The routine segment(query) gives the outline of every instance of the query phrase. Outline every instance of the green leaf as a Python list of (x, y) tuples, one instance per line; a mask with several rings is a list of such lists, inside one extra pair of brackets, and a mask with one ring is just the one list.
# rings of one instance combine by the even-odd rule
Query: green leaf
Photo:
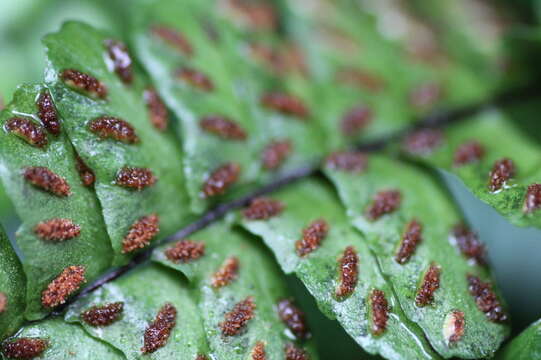
[(22, 324), (25, 305), (25, 295), (26, 281), (21, 264), (1, 226), (0, 229), (0, 259), (3, 259), (0, 263), (0, 301), (2, 309), (0, 312), (0, 340), (14, 333)]
[[(42, 306), (41, 295), (46, 286), (68, 266), (82, 266), (86, 268), (85, 277), (87, 281), (92, 281), (109, 267), (111, 262), (111, 247), (105, 229), (98, 202), (92, 190), (84, 186), (76, 169), (75, 153), (63, 131), (57, 136), (47, 134), (48, 144), (42, 148), (33, 146), (9, 131), (0, 131), (0, 175), (6, 191), (13, 203), (22, 223), (17, 233), (16, 242), (21, 251), (24, 269), (27, 279), (27, 304), (25, 318), (34, 320), (42, 317), (50, 311)], [(39, 95), (48, 89), (40, 85), (24, 85), (16, 92), (13, 101), (0, 115), (0, 122), (5, 130), (7, 121), (16, 117), (25, 119), (40, 127), (36, 102)], [(71, 196), (57, 196), (40, 189), (26, 181), (23, 174), (26, 168), (36, 166), (45, 167), (63, 178), (69, 184)], [(68, 219), (80, 227), (80, 235), (64, 241), (50, 241), (39, 238), (35, 231), (37, 225), (55, 218)]]
[[(475, 196), (493, 207), (515, 225), (541, 227), (541, 219), (535, 209), (530, 212), (525, 212), (525, 199), (529, 185), (539, 183), (541, 178), (539, 167), (541, 161), (539, 147), (536, 142), (518, 129), (513, 123), (515, 119), (506, 112), (496, 109), (490, 109), (447, 128), (443, 132), (442, 140), (440, 145), (423, 154), (410, 153), (409, 155), (417, 160), (457, 176), (469, 189)], [(490, 191), (489, 186), (490, 174), (496, 161), (507, 157), (514, 163), (515, 173), (498, 191)], [(476, 142), (483, 151), (481, 156), (473, 156), (470, 162), (456, 162), (460, 147), (470, 142)], [(526, 113), (520, 117), (523, 123), (528, 119), (535, 119), (532, 115), (538, 112), (530, 112), (530, 116)], [(534, 131), (531, 136), (536, 136)]]
[[(185, 157), (185, 170), (188, 191), (192, 200), (191, 206), (193, 211), (200, 212), (210, 205), (216, 203), (215, 196), (203, 197), (201, 188), (212, 172), (228, 162), (234, 162), (240, 165), (240, 176), (232, 186), (236, 189), (261, 179), (277, 175), (317, 157), (322, 151), (321, 138), (308, 119), (304, 121), (266, 109), (261, 106), (261, 97), (267, 92), (279, 90), (292, 92), (305, 100), (306, 94), (300, 89), (292, 89), (293, 85), (282, 84), (282, 79), (268, 76), (245, 59), (249, 50), (249, 43), (229, 26), (214, 16), (207, 6), (202, 10), (197, 2), (152, 1), (139, 8), (135, 14), (133, 40), (138, 55), (156, 84), (165, 101), (182, 122), (178, 130), (183, 140)], [(201, 130), (200, 120), (207, 115), (225, 116), (234, 121), (244, 129), (247, 135), (245, 140), (228, 140)], [(265, 148), (273, 141), (291, 141), (291, 155), (278, 170), (278, 173), (262, 169), (261, 159)], [(152, 25), (162, 24), (182, 34), (193, 48), (193, 54), (189, 56), (158, 38), (151, 30)], [(214, 85), (213, 91), (202, 91), (180, 80), (174, 73), (182, 68), (194, 69), (206, 75)], [(218, 35), (218, 41), (210, 38), (205, 23)], [(224, 198), (218, 196), (218, 201)]]
[[(106, 344), (91, 337), (78, 325), (65, 323), (60, 317), (49, 318), (26, 326), (13, 338), (6, 341), (11, 341), (23, 338), (42, 339), (48, 341), (48, 347), (39, 358), (45, 360), (92, 360), (96, 359), (119, 360), (126, 359), (121, 353)], [(3, 359), (8, 359), (4, 354)]]
[[(508, 325), (489, 321), (486, 315), (477, 308), (474, 297), (469, 293), (467, 276), (471, 274), (490, 282), (489, 273), (485, 268), (462, 256), (458, 248), (452, 245), (453, 238), (452, 233), (454, 227), (462, 221), (454, 206), (438, 186), (418, 168), (412, 167), (384, 157), (369, 156), (365, 171), (358, 173), (334, 170), (328, 166), (325, 171), (336, 187), (354, 226), (365, 235), (368, 245), (377, 258), (382, 272), (391, 281), (400, 304), (407, 316), (420, 326), (433, 347), (445, 357), (477, 358), (491, 356), (497, 349), (508, 333)], [(398, 190), (402, 201), (397, 209), (374, 220), (370, 220), (366, 215), (377, 193), (388, 190)], [(431, 305), (419, 307), (415, 301), (419, 286), (432, 263), (440, 268), (439, 287), (433, 294), (434, 299)], [(414, 218), (421, 226), (421, 241), (414, 249), (408, 261), (402, 264), (395, 260), (405, 231)], [(449, 343), (444, 331), (445, 323), (456, 309), (464, 314), (465, 324), (464, 334), (455, 343)]]
[[(186, 280), (174, 272), (157, 265), (148, 265), (143, 268), (135, 270), (123, 277), (100, 288), (71, 306), (65, 316), (66, 321), (80, 323), (90, 335), (107, 343), (119, 350), (129, 359), (195, 359), (199, 355), (207, 354), (207, 346), (199, 311), (189, 292)], [(143, 345), (145, 330), (154, 320), (159, 311), (167, 303), (173, 304), (177, 311), (176, 325), (170, 335), (165, 346), (149, 354), (142, 354), (141, 349)], [(118, 320), (107, 326), (92, 326), (82, 320), (81, 314), (95, 306), (102, 306), (117, 302), (123, 302), (123, 311)]]
[[(283, 359), (286, 345), (295, 342), (295, 336), (280, 319), (277, 310), (277, 302), (289, 297), (283, 277), (265, 249), (252, 238), (241, 231), (232, 228), (228, 223), (222, 222), (211, 226), (191, 236), (191, 240), (204, 244), (205, 249), (203, 257), (189, 261), (174, 263), (168, 259), (165, 252), (173, 245), (167, 245), (156, 250), (153, 259), (186, 275), (192, 284), (194, 293), (198, 298), (199, 310), (203, 320), (211, 352), (217, 359), (247, 359), (258, 342), (264, 342), (267, 359)], [(223, 336), (219, 323), (223, 323), (225, 314), (231, 311), (236, 304), (251, 296), (256, 306), (254, 317), (246, 323), (246, 329), (233, 336)], [(213, 276), (222, 266), (226, 260), (234, 257), (238, 258), (238, 275), (230, 283), (220, 287), (213, 286)], [(312, 359), (317, 359), (310, 343), (296, 345), (300, 347), (306, 347)]]
[[(307, 180), (278, 192), (273, 198), (279, 200), (284, 206), (284, 212), (267, 220), (242, 220), (241, 224), (249, 231), (262, 237), (267, 246), (271, 248), (282, 268), (287, 273), (294, 273), (304, 284), (317, 301), (320, 308), (328, 317), (338, 320), (347, 332), (369, 353), (381, 355), (389, 359), (434, 359), (439, 358), (432, 350), (424, 338), (420, 329), (405, 316), (390, 284), (380, 272), (377, 259), (366, 245), (366, 239), (352, 228), (338, 200), (326, 185), (314, 180)], [(358, 280), (354, 292), (345, 299), (340, 299), (335, 294), (339, 281), (339, 261), (347, 246), (352, 246), (358, 254)], [(329, 231), (320, 248), (303, 258), (299, 257), (295, 251), (296, 241), (302, 238), (303, 229), (316, 219), (323, 219), (329, 224)], [(386, 331), (378, 337), (372, 333), (370, 294), (375, 288), (384, 292), (391, 309)]]
[[(123, 254), (123, 240), (132, 226), (143, 217), (158, 214), (160, 230), (157, 238), (162, 238), (174, 232), (188, 220), (183, 178), (181, 169), (182, 163), (178, 142), (170, 131), (161, 132), (151, 124), (150, 117), (143, 98), (144, 78), (134, 69), (134, 83), (130, 85), (123, 84), (115, 72), (108, 68), (109, 60), (104, 42), (110, 36), (82, 23), (68, 22), (56, 33), (44, 37), (49, 63), (45, 80), (51, 85), (56, 104), (63, 117), (63, 125), (73, 145), (87, 165), (94, 170), (96, 177), (95, 189), (101, 204), (105, 221), (115, 254), (115, 264), (126, 262), (129, 254)], [(120, 118), (134, 127), (139, 143), (129, 144), (111, 139), (102, 139), (88, 129), (90, 122), (101, 116), (112, 116)], [(92, 76), (107, 87), (107, 95), (105, 99), (95, 99), (72, 89), (61, 81), (60, 74), (67, 69), (74, 69)], [(157, 180), (155, 184), (139, 191), (119, 186), (115, 182), (118, 172), (125, 167), (132, 167), (150, 169)]]
[(538, 320), (523, 331), (503, 348), (502, 351), (497, 354), (496, 358), (499, 360), (536, 360), (541, 359), (541, 320)]

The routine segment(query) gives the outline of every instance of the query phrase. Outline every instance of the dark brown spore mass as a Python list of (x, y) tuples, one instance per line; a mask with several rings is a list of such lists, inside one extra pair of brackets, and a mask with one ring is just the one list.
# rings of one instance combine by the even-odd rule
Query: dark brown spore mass
[(52, 171), (45, 167), (29, 167), (24, 170), (23, 175), (25, 179), (33, 185), (44, 190), (60, 197), (68, 196), (71, 194), (69, 185), (66, 180)]
[(400, 247), (395, 257), (396, 262), (400, 264), (405, 264), (411, 257), (414, 253), (417, 247), (422, 240), (422, 227), (421, 223), (414, 219), (408, 223), (404, 232), (402, 236)]
[(81, 314), (81, 318), (88, 324), (92, 326), (107, 326), (117, 321), (123, 312), (124, 304), (123, 302), (114, 302), (116, 303), (111, 303), (100, 306), (94, 306), (87, 310)]
[(342, 256), (339, 261), (340, 281), (339, 285), (336, 291), (336, 295), (339, 297), (344, 297), (348, 296), (352, 294), (356, 286), (358, 279), (358, 256), (355, 250), (352, 246), (347, 246)]
[(309, 117), (309, 112), (307, 108), (304, 104), (301, 99), (289, 94), (278, 92), (271, 92), (273, 93), (268, 93), (262, 96), (261, 101), (262, 105), (267, 108), (281, 113), (287, 115), (295, 116), (302, 119)]
[(86, 270), (84, 266), (71, 266), (64, 269), (61, 274), (56, 277), (47, 287), (42, 293), (41, 301), (43, 306), (47, 308), (52, 308), (65, 303), (68, 297), (73, 293), (78, 290), (85, 281), (85, 274)]
[(154, 185), (156, 183), (157, 179), (153, 174), (151, 170), (146, 168), (124, 167), (118, 173), (116, 179), (116, 184), (120, 186), (135, 190), (140, 191), (147, 187)]
[(443, 143), (443, 134), (440, 129), (425, 128), (412, 133), (405, 138), (403, 144), (403, 149), (407, 152), (411, 154), (418, 155), (428, 155)]
[(374, 289), (370, 296), (371, 307), (372, 317), (372, 330), (373, 334), (377, 336), (382, 334), (386, 329), (387, 325), (389, 308), (388, 303), (385, 297), (385, 293), (378, 289)]
[(146, 216), (144, 216), (137, 220), (130, 228), (122, 243), (122, 252), (125, 253), (131, 252), (138, 249), (146, 247), (150, 242), (159, 232), (159, 218), (156, 213)]
[(382, 216), (386, 214), (390, 214), (398, 209), (401, 203), (401, 193), (397, 190), (387, 190), (385, 191), (381, 191), (376, 194), (371, 205), (367, 209), (365, 213), (366, 216), (369, 220), (374, 221), (378, 219)]
[(263, 167), (267, 170), (275, 170), (279, 168), (289, 156), (291, 154), (293, 146), (290, 140), (287, 139), (283, 140), (275, 140), (270, 142), (263, 150), (262, 157), (262, 161)]
[(417, 306), (422, 307), (432, 303), (434, 299), (434, 294), (436, 290), (440, 287), (440, 278), (441, 268), (435, 264), (431, 264), (428, 270), (425, 274), (422, 281), (421, 285), (417, 293), (415, 302)]
[(489, 182), (488, 186), (490, 191), (494, 192), (500, 190), (510, 178), (514, 176), (516, 171), (515, 166), (513, 161), (507, 158), (502, 158), (504, 159), (497, 160), (494, 164), (489, 176)]
[(107, 87), (94, 77), (85, 73), (72, 69), (66, 69), (60, 74), (60, 78), (68, 85), (86, 93), (93, 97), (103, 99), (107, 97)]
[(482, 159), (485, 154), (485, 148), (478, 141), (472, 140), (474, 141), (469, 141), (462, 144), (457, 148), (454, 154), (454, 162), (453, 160), (455, 166), (460, 166), (472, 163), (477, 162)]
[(202, 192), (205, 197), (210, 197), (224, 194), (230, 186), (234, 184), (237, 180), (240, 174), (241, 168), (237, 163), (228, 162), (214, 170), (207, 179), (203, 185)]
[(30, 359), (35, 358), (39, 356), (46, 350), (49, 345), (48, 340), (36, 338), (19, 338), (19, 339), (4, 342), (2, 351), (4, 355), (8, 358), (13, 359)]
[(134, 144), (139, 142), (139, 138), (136, 134), (135, 130), (129, 123), (122, 119), (116, 117), (106, 116), (102, 116), (91, 121), (88, 129), (103, 139), (113, 139), (128, 144)]
[(93, 170), (86, 165), (86, 164), (78, 154), (76, 154), (76, 162), (75, 166), (78, 173), (80, 177), (81, 181), (84, 186), (89, 187), (93, 185), (95, 181), (95, 176)]
[(480, 265), (486, 265), (487, 263), (485, 246), (481, 242), (478, 238), (477, 234), (469, 229), (466, 225), (462, 224), (457, 224), (453, 229), (452, 234), (457, 245), (461, 253), (468, 258), (476, 261)]
[(16, 135), (24, 140), (31, 145), (41, 148), (45, 147), (48, 143), (47, 135), (46, 134), (42, 127), (39, 126), (30, 120), (25, 118), (14, 117), (6, 121), (4, 126), (6, 130)]
[(168, 112), (166, 107), (156, 90), (152, 87), (147, 87), (144, 92), (143, 95), (144, 100), (149, 111), (150, 119), (151, 122), (154, 127), (159, 130), (162, 131), (166, 130), (168, 125)]
[(285, 348), (285, 359), (288, 360), (309, 360), (310, 358), (308, 354), (302, 349), (296, 347), (295, 345), (291, 344), (287, 344)]
[(356, 135), (363, 129), (371, 123), (373, 116), (372, 111), (368, 108), (364, 106), (356, 106), (345, 113), (341, 120), (340, 127), (343, 134), (347, 136), (352, 136)]
[(72, 220), (63, 218), (54, 218), (47, 221), (41, 222), (34, 227), (34, 231), (38, 237), (42, 238), (41, 239), (53, 242), (60, 242), (71, 239), (80, 235), (81, 229), (79, 225), (75, 224)]
[(143, 354), (153, 353), (160, 348), (166, 345), (169, 337), (176, 324), (177, 310), (172, 304), (166, 303), (159, 311), (154, 321), (146, 329), (144, 335), (144, 345), (141, 349)]
[(164, 25), (153, 25), (151, 28), (152, 33), (156, 36), (160, 38), (171, 46), (175, 48), (185, 55), (190, 56), (193, 54), (193, 48), (185, 36), (175, 29)]
[(243, 212), (244, 218), (251, 220), (265, 220), (278, 215), (283, 211), (284, 207), (283, 203), (277, 200), (272, 199), (264, 197), (260, 197), (252, 200), (249, 206)]
[(302, 234), (302, 238), (296, 242), (296, 250), (298, 255), (302, 257), (307, 255), (317, 249), (321, 244), (327, 235), (329, 230), (329, 226), (327, 222), (323, 219), (319, 219), (312, 222), (309, 226), (304, 229)]
[(235, 257), (231, 257), (225, 260), (225, 261), (218, 271), (213, 275), (211, 283), (213, 287), (218, 288), (228, 285), (230, 283), (237, 277), (239, 268), (239, 259)]
[(104, 44), (107, 49), (109, 56), (113, 62), (114, 70), (124, 84), (131, 84), (133, 81), (133, 77), (132, 60), (129, 53), (126, 45), (122, 42), (117, 40), (108, 39), (104, 41)]
[(533, 212), (541, 208), (541, 184), (532, 184), (528, 186), (526, 194), (524, 199), (523, 212), (528, 214)]
[(326, 165), (329, 169), (348, 172), (362, 172), (367, 168), (368, 159), (366, 155), (360, 152), (356, 151), (341, 151), (330, 154), (326, 159)]
[(165, 251), (166, 258), (175, 263), (179, 263), (180, 262), (185, 263), (191, 261), (196, 260), (203, 256), (205, 252), (205, 244), (202, 242), (197, 242), (190, 240), (181, 240), (176, 243), (170, 248)]
[(218, 136), (225, 139), (230, 140), (245, 140), (247, 136), (246, 131), (239, 125), (235, 122), (228, 118), (224, 116), (216, 115), (210, 115), (202, 118), (200, 122), (200, 127), (205, 131)]
[(60, 134), (61, 127), (60, 122), (57, 111), (50, 94), (48, 91), (43, 91), (40, 95), (37, 101), (38, 112), (38, 116), (41, 121), (43, 125), (51, 134), (56, 135)]
[(197, 70), (190, 68), (182, 68), (177, 71), (177, 77), (183, 80), (195, 88), (207, 92), (214, 90), (214, 84), (208, 76), (201, 72)]
[(251, 355), (252, 360), (266, 360), (265, 343), (261, 341), (260, 341), (258, 341), (252, 350)]
[(498, 323), (505, 322), (507, 319), (507, 315), (504, 310), (502, 305), (494, 292), (490, 283), (481, 281), (479, 277), (472, 275), (468, 275), (467, 278), (469, 286), (469, 292), (474, 298), (477, 306), (480, 311), (484, 312), (486, 316), (490, 321)]
[(464, 335), (465, 327), (465, 319), (464, 314), (462, 311), (454, 310), (452, 313), (453, 328), (453, 332), (449, 338), (448, 339), (448, 340), (450, 344), (454, 344), (458, 342), (462, 337)]
[(254, 317), (254, 313), (256, 306), (252, 297), (249, 296), (241, 302), (237, 303), (231, 311), (225, 314), (225, 319), (219, 325), (224, 336), (234, 336), (240, 333), (246, 326), (248, 321)]
[(288, 299), (282, 299), (278, 304), (278, 314), (280, 318), (291, 331), (295, 336), (298, 340), (307, 339), (310, 335), (310, 333), (305, 319), (305, 315), (303, 311), (294, 304), (292, 300)]

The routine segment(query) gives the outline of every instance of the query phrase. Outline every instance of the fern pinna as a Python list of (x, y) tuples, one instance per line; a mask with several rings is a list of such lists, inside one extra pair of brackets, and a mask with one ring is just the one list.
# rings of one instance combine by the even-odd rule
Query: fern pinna
[[(541, 190), (537, 138), (527, 138), (513, 122), (508, 108), (469, 106), (486, 100), (503, 88), (522, 84), (523, 71), (503, 71), (497, 62), (505, 52), (497, 37), (486, 43), (468, 35), (476, 26), (458, 26), (470, 10), (466, 2), (435, 4), (351, 1), (140, 0), (108, 6), (123, 8), (122, 31), (109, 32), (72, 20), (43, 38), (47, 60), (42, 83), (20, 85), (0, 115), (0, 179), (22, 223), (12, 241), (0, 234), (0, 334), (4, 359), (318, 359), (318, 346), (306, 314), (292, 294), (287, 274), (297, 276), (324, 315), (336, 321), (366, 353), (390, 359), (491, 358), (513, 359), (540, 358), (537, 322), (497, 352), (511, 332), (510, 314), (491, 274), (487, 251), (446, 190), (437, 174), (454, 174), (478, 197), (516, 225), (540, 227)], [(381, 27), (391, 11), (404, 30), (390, 37)], [(437, 107), (466, 109), (442, 118), (432, 115)], [(509, 56), (511, 64), (523, 64), (524, 58)]]

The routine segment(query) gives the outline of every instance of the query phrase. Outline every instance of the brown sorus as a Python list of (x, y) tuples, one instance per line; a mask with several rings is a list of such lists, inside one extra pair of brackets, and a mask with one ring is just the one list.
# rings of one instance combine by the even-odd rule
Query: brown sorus
[(261, 341), (258, 341), (254, 347), (251, 352), (251, 356), (252, 360), (265, 360), (266, 358), (265, 343)]
[(39, 356), (46, 350), (49, 345), (48, 341), (44, 339), (34, 338), (20, 338), (12, 341), (8, 341), (4, 343), (2, 351), (4, 355), (8, 358), (13, 359), (30, 359), (35, 358)]
[(243, 212), (244, 218), (251, 220), (265, 220), (280, 214), (284, 210), (284, 205), (280, 201), (264, 197), (259, 197), (252, 200), (249, 206)]
[(183, 80), (192, 86), (200, 90), (208, 92), (214, 90), (214, 84), (208, 76), (201, 72), (195, 69), (185, 67), (180, 69), (176, 73), (177, 77)]
[(60, 242), (71, 239), (80, 235), (81, 229), (79, 225), (75, 224), (72, 220), (63, 218), (54, 218), (47, 221), (41, 222), (34, 227), (34, 231), (38, 237), (42, 238), (41, 239), (53, 242)]
[(225, 286), (232, 282), (237, 276), (239, 267), (239, 262), (238, 258), (234, 257), (229, 257), (231, 258), (226, 259), (220, 268), (213, 274), (211, 283), (213, 287), (218, 288)]
[(414, 219), (408, 223), (404, 232), (402, 235), (402, 239), (400, 245), (400, 247), (395, 257), (396, 262), (400, 264), (405, 264), (411, 257), (415, 251), (418, 245), (422, 240), (422, 227), (421, 223)]
[(302, 349), (296, 347), (295, 345), (291, 344), (287, 344), (285, 348), (285, 359), (288, 360), (309, 360), (310, 358), (308, 354)]
[(288, 299), (284, 299), (278, 302), (278, 314), (280, 318), (291, 331), (297, 339), (307, 339), (310, 335), (308, 327), (306, 323), (305, 316), (304, 312), (295, 305), (292, 300)]
[(287, 158), (288, 158), (292, 151), (293, 146), (290, 140), (286, 139), (284, 140), (274, 140), (269, 143), (263, 150), (262, 157), (262, 163), (264, 168), (268, 170), (274, 170), (280, 167)]
[(75, 88), (84, 92), (95, 98), (105, 99), (107, 95), (107, 87), (94, 77), (85, 73), (72, 69), (65, 69), (60, 75), (61, 80), (71, 87)]
[(389, 315), (388, 316), (389, 308), (388, 303), (385, 297), (385, 293), (378, 289), (374, 289), (370, 296), (371, 309), (372, 317), (372, 330), (373, 334), (377, 336), (382, 334), (386, 329), (388, 319)]
[(524, 199), (523, 212), (526, 213), (531, 213), (541, 208), (541, 184), (534, 183), (528, 186), (526, 194)]
[(336, 295), (339, 297), (344, 297), (348, 296), (352, 294), (356, 286), (358, 279), (358, 258), (357, 254), (355, 250), (352, 246), (347, 246), (342, 256), (339, 261), (340, 281), (338, 288), (336, 290)]
[(298, 255), (302, 257), (307, 255), (317, 249), (321, 244), (327, 235), (329, 230), (329, 226), (327, 222), (323, 219), (319, 219), (314, 221), (307, 227), (303, 229), (302, 238), (296, 242), (296, 250)]
[(229, 3), (233, 9), (237, 11), (237, 15), (243, 16), (245, 23), (256, 29), (263, 30), (275, 30), (278, 24), (278, 18), (274, 7), (270, 3), (258, 2), (256, 3), (243, 0), (230, 0)]
[(95, 177), (94, 173), (91, 168), (90, 169), (78, 154), (76, 154), (76, 161), (75, 166), (77, 171), (84, 186), (89, 187), (93, 185), (95, 181)]
[(150, 215), (141, 217), (135, 222), (131, 226), (122, 243), (122, 252), (125, 253), (131, 252), (138, 249), (143, 248), (148, 245), (153, 238), (159, 233), (159, 218), (156, 213)]
[(128, 51), (127, 46), (123, 42), (116, 40), (110, 39), (104, 40), (104, 44), (107, 49), (109, 56), (113, 62), (114, 70), (124, 84), (131, 84), (133, 80), (132, 60)]
[(494, 164), (489, 176), (489, 182), (488, 186), (490, 191), (494, 192), (500, 190), (506, 183), (509, 179), (515, 175), (515, 167), (514, 163), (511, 159), (505, 158), (496, 161)]
[(330, 154), (326, 159), (326, 166), (332, 170), (336, 170), (348, 172), (361, 172), (366, 169), (368, 160), (366, 155), (360, 152), (356, 151), (340, 151)]
[(380, 91), (385, 87), (385, 83), (382, 78), (376, 75), (363, 70), (352, 68), (345, 68), (338, 71), (336, 75), (336, 79), (340, 82), (352, 85), (371, 92), (376, 93)]
[(363, 129), (371, 122), (372, 118), (372, 111), (365, 106), (356, 106), (346, 112), (343, 116), (340, 125), (342, 133), (347, 136), (353, 136), (359, 133)]
[(89, 125), (90, 130), (101, 138), (104, 139), (110, 138), (124, 143), (131, 144), (138, 143), (139, 139), (135, 132), (135, 130), (129, 123), (122, 119), (110, 116), (102, 116), (91, 121)]
[(286, 115), (290, 115), (298, 117), (303, 119), (309, 116), (309, 111), (300, 98), (298, 98), (292, 95), (280, 92), (272, 92), (266, 94), (262, 96), (261, 100), (261, 104), (267, 108), (271, 109)]
[(441, 268), (437, 265), (433, 263), (429, 268), (425, 274), (419, 289), (418, 290), (415, 301), (417, 306), (422, 307), (432, 303), (434, 299), (434, 294), (436, 290), (440, 287), (440, 280)]
[(490, 283), (481, 281), (479, 277), (469, 274), (467, 278), (469, 286), (469, 292), (474, 298), (477, 306), (480, 311), (484, 312), (487, 318), (493, 322), (500, 323), (507, 320), (507, 315), (504, 310), (502, 305), (494, 292)]
[(245, 140), (247, 136), (246, 131), (242, 127), (232, 120), (224, 116), (218, 115), (209, 115), (203, 117), (200, 122), (200, 127), (205, 131), (218, 136), (225, 139), (230, 140)]
[(460, 166), (472, 163), (477, 162), (482, 159), (485, 154), (485, 148), (478, 141), (472, 140), (464, 143), (459, 146), (456, 150), (454, 154), (454, 158), (453, 162), (455, 166)]
[(84, 266), (69, 266), (63, 270), (61, 274), (56, 277), (47, 287), (42, 293), (41, 301), (43, 306), (47, 308), (52, 308), (64, 303), (71, 294), (78, 290), (85, 281), (85, 274), (86, 270)]
[(190, 240), (185, 239), (177, 242), (171, 247), (165, 251), (165, 254), (168, 259), (173, 262), (176, 263), (182, 262), (183, 263), (195, 260), (199, 258), (204, 255), (205, 249), (205, 244), (201, 242), (197, 242)]
[(429, 128), (425, 128), (414, 132), (410, 134), (404, 139), (403, 146), (404, 150), (411, 154), (418, 155), (425, 155), (429, 154), (442, 144), (443, 140), (443, 134), (441, 130)]
[(29, 167), (25, 169), (23, 175), (25, 179), (33, 185), (46, 191), (58, 196), (62, 197), (67, 196), (71, 194), (69, 185), (66, 180), (52, 171), (45, 167), (38, 166), (36, 167)]
[(116, 177), (116, 184), (127, 188), (136, 190), (140, 191), (147, 187), (154, 185), (158, 179), (154, 175), (151, 170), (147, 168), (127, 167), (123, 167), (118, 173)]
[(90, 308), (81, 314), (81, 318), (88, 324), (92, 326), (107, 326), (117, 321), (123, 312), (124, 304), (123, 302), (117, 302), (113, 303), (109, 303), (101, 306), (94, 306)]
[(147, 87), (144, 92), (143, 95), (144, 100), (149, 111), (150, 119), (151, 122), (154, 127), (159, 130), (162, 131), (166, 130), (168, 125), (168, 112), (166, 107), (156, 90), (152, 87)]
[(458, 310), (454, 310), (447, 315), (444, 321), (443, 329), (443, 333), (445, 338), (450, 345), (454, 345), (461, 339), (464, 334), (465, 328), (465, 320), (464, 313)]
[(429, 82), (419, 85), (411, 90), (409, 100), (410, 100), (410, 104), (419, 109), (425, 109), (431, 107), (443, 97), (443, 90), (441, 86), (436, 83)]
[(397, 190), (384, 190), (386, 191), (381, 191), (376, 194), (371, 204), (367, 209), (365, 213), (369, 220), (374, 221), (378, 219), (382, 216), (393, 212), (398, 209), (401, 203), (401, 193)]
[(16, 135), (24, 140), (31, 145), (42, 148), (48, 144), (47, 136), (43, 128), (37, 125), (29, 119), (17, 117), (8, 119), (4, 126), (6, 130)]
[(207, 179), (203, 185), (202, 190), (204, 197), (210, 197), (224, 194), (231, 185), (236, 182), (239, 176), (241, 171), (240, 166), (236, 163), (228, 162), (214, 170)]
[(38, 98), (37, 102), (38, 112), (38, 116), (41, 121), (43, 125), (48, 131), (54, 135), (58, 135), (61, 129), (60, 126), (60, 120), (57, 111), (50, 94), (48, 91), (43, 91)]
[(189, 56), (193, 55), (193, 48), (190, 43), (185, 36), (175, 29), (164, 25), (153, 25), (151, 28), (152, 33), (156, 36), (160, 38), (165, 42), (178, 50), (183, 54)]
[(475, 260), (478, 264), (482, 265), (486, 265), (487, 262), (486, 257), (486, 252), (485, 247), (478, 238), (477, 234), (469, 229), (465, 224), (459, 224), (453, 227), (452, 233), (454, 241), (458, 247), (461, 253), (468, 258)]
[(236, 304), (233, 309), (229, 312), (225, 314), (224, 321), (219, 324), (223, 335), (226, 336), (234, 336), (240, 333), (244, 328), (249, 320), (251, 320), (254, 316), (254, 312), (256, 305), (254, 302), (253, 297), (250, 296)]
[(196, 358), (196, 360), (208, 360), (208, 357), (207, 356), (202, 354), (198, 354)]
[(159, 311), (155, 319), (146, 329), (144, 335), (144, 345), (140, 350), (145, 354), (152, 353), (165, 345), (172, 331), (176, 324), (177, 310), (172, 304), (166, 303)]
[(6, 294), (2, 292), (0, 292), (0, 314), (6, 311), (8, 304), (8, 299)]

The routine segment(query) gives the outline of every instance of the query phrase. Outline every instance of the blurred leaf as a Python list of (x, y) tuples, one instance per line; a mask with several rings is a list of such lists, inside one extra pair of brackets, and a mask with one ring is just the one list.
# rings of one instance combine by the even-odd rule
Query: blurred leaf
[(541, 359), (541, 320), (538, 320), (511, 341), (501, 352), (497, 354), (496, 359), (507, 360), (532, 360)]

